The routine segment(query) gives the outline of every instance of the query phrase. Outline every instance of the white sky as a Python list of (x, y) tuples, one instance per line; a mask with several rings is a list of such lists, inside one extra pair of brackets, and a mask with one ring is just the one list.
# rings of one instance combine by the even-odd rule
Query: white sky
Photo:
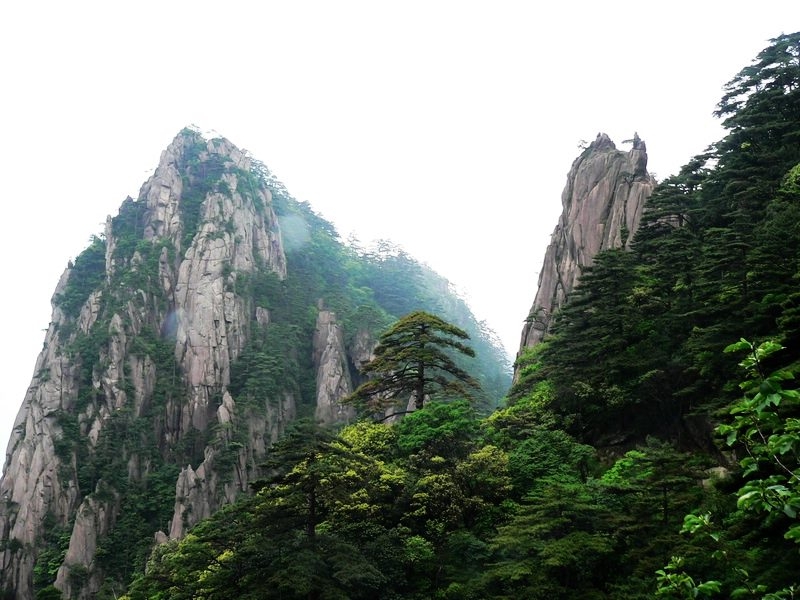
[(517, 350), (522, 324), (534, 297), (543, 254), (561, 210), (560, 195), (579, 143), (605, 130), (619, 145), (637, 131), (648, 146), (651, 171), (664, 178), (722, 135), (712, 113), (725, 83), (777, 35), (800, 30), (800, 1), (683, 1), (424, 1), (212, 2), (163, 0), (128, 2), (5, 2), (0, 9), (0, 196), (4, 212), (0, 251), (4, 286), (0, 298), (3, 339), (0, 351), (0, 447), (4, 447), (30, 379), (50, 318), (49, 299), (62, 271), (128, 195), (135, 197), (168, 143), (187, 124), (227, 138), (267, 164), (292, 193), (334, 223), (344, 239), (353, 231), (362, 242), (388, 237), (457, 285), (477, 315), (498, 333), (511, 355)]

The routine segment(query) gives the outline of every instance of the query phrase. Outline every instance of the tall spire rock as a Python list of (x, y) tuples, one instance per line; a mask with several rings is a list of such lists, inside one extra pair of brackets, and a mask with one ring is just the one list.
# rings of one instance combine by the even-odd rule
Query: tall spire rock
[[(265, 452), (264, 438), (274, 438), (295, 412), (295, 398), (287, 393), (275, 398), (257, 398), (250, 408), (238, 410), (239, 419), (258, 412), (226, 460), (242, 467), (211, 477), (210, 466), (224, 448), (230, 449), (231, 421), (238, 412), (229, 393), (231, 366), (244, 350), (258, 319), (268, 312), (240, 290), (255, 271), (272, 273), (278, 281), (286, 276), (286, 257), (271, 194), (245, 154), (225, 139), (206, 140), (187, 128), (166, 148), (152, 177), (144, 184), (136, 201), (127, 198), (116, 217), (108, 219), (105, 232), (62, 275), (52, 300), (52, 318), (32, 381), (15, 422), (0, 484), (0, 590), (11, 590), (20, 599), (34, 598), (34, 588), (50, 582), (68, 598), (93, 598), (103, 581), (97, 561), (102, 540), (124, 516), (135, 489), (143, 498), (171, 463), (190, 465), (162, 484), (179, 491), (191, 483), (197, 514), (183, 516), (186, 498), (175, 498), (182, 530), (247, 488), (257, 457)], [(53, 535), (69, 543), (59, 549), (64, 559), (55, 574), (41, 566), (33, 572), (41, 548), (58, 547)], [(197, 485), (198, 475), (204, 468), (209, 478)]]
[(537, 293), (522, 332), (520, 350), (538, 344), (550, 330), (555, 315), (577, 283), (582, 267), (590, 265), (596, 255), (603, 250), (629, 246), (640, 222), (645, 202), (655, 188), (655, 180), (647, 171), (647, 156), (645, 143), (635, 133), (630, 151), (620, 151), (606, 134), (600, 133), (572, 164), (562, 196), (563, 211), (552, 235), (539, 276)]

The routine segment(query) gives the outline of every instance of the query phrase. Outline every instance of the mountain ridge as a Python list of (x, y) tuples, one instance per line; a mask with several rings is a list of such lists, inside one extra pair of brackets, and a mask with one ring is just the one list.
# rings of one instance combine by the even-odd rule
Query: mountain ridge
[[(13, 428), (0, 487), (0, 587), (26, 599), (51, 587), (68, 598), (90, 598), (123, 585), (130, 572), (129, 560), (142, 566), (154, 539), (181, 538), (188, 528), (248, 490), (268, 451), (289, 423), (302, 414), (330, 423), (353, 418), (350, 410), (340, 405), (380, 329), (401, 309), (422, 305), (431, 311), (441, 303), (441, 279), (398, 250), (362, 256), (341, 244), (333, 227), (291, 196), (266, 167), (223, 138), (206, 140), (196, 131), (184, 128), (162, 154), (157, 169), (141, 189), (137, 200), (126, 198), (116, 216), (107, 218), (105, 230), (63, 273), (52, 299), (53, 315), (33, 379)], [(494, 403), (502, 392), (505, 367), (465, 306), (452, 299), (441, 307), (460, 310), (487, 351), (487, 375), (494, 380)]]

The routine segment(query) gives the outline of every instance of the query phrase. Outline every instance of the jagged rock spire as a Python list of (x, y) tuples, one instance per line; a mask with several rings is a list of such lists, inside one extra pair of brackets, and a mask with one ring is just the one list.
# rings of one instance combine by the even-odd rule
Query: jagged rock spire
[(647, 155), (645, 142), (635, 133), (632, 148), (629, 152), (619, 151), (606, 133), (599, 133), (596, 138), (572, 164), (562, 196), (563, 211), (552, 235), (540, 272), (537, 293), (522, 332), (520, 350), (538, 344), (549, 331), (555, 315), (577, 283), (581, 268), (590, 264), (598, 252), (611, 248), (628, 247), (639, 225), (644, 205), (655, 185), (655, 180), (647, 171)]

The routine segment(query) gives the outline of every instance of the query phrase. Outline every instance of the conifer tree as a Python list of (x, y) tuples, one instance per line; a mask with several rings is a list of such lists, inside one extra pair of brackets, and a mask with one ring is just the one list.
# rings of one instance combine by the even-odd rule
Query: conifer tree
[(374, 413), (407, 401), (413, 395), (416, 410), (422, 408), (427, 397), (439, 393), (471, 398), (471, 391), (479, 388), (478, 382), (455, 362), (454, 355), (447, 350), (470, 357), (475, 357), (474, 350), (462, 341), (470, 338), (466, 332), (436, 316), (423, 311), (415, 311), (400, 319), (381, 335), (372, 360), (363, 367), (362, 373), (371, 377), (350, 396), (349, 401), (366, 408)]

